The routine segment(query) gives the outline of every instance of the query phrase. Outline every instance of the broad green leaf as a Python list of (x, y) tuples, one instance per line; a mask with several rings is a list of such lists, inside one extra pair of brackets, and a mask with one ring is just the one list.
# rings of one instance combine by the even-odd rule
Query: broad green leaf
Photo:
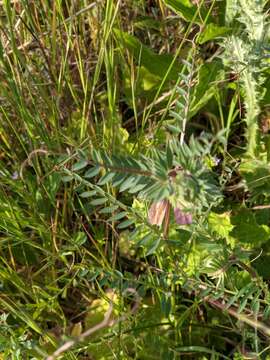
[[(193, 5), (190, 0), (163, 0), (166, 5), (170, 8), (182, 18), (187, 21), (193, 21), (198, 24), (202, 24), (204, 21), (207, 15), (207, 11), (204, 7), (203, 4), (198, 11), (198, 6)], [(212, 19), (209, 15), (208, 21), (209, 21), (213, 20)], [(195, 18), (195, 16), (196, 12), (197, 14)]]
[(237, 215), (231, 217), (231, 221), (234, 226), (233, 231), (229, 234), (236, 239), (243, 245), (244, 245), (248, 248), (253, 248), (260, 247), (264, 243), (269, 242), (270, 231), (269, 227), (265, 225), (257, 225), (254, 214), (250, 211), (246, 209), (242, 209)]
[(227, 212), (220, 214), (215, 213), (211, 212), (208, 217), (208, 221), (210, 229), (215, 232), (220, 236), (225, 238), (229, 238), (229, 233), (232, 231), (234, 226), (231, 223), (230, 218), (230, 214), (231, 213)]
[(158, 76), (150, 72), (146, 67), (142, 66), (140, 66), (138, 70), (137, 86), (137, 90), (141, 92), (141, 88), (144, 92), (148, 92), (154, 89), (158, 86), (160, 85), (161, 78)]
[(264, 195), (269, 196), (270, 192), (270, 171), (269, 164), (265, 162), (256, 159), (254, 160), (250, 159), (247, 161), (243, 161), (239, 168), (240, 172), (246, 183), (247, 187), (251, 194), (254, 198), (259, 197), (264, 194)]
[(229, 27), (219, 26), (213, 23), (208, 23), (204, 30), (200, 35), (199, 40), (198, 39), (199, 44), (202, 44), (208, 41), (212, 40), (216, 38), (221, 37), (230, 33), (231, 31), (231, 29)]
[[(173, 56), (169, 54), (164, 54), (160, 55), (155, 53), (149, 48), (141, 43), (138, 38), (127, 33), (116, 29), (114, 31), (116, 36), (118, 40), (123, 42), (125, 46), (132, 54), (136, 60), (138, 65), (145, 67), (150, 73), (156, 76), (160, 79), (164, 77), (167, 72), (169, 67), (173, 60)], [(172, 68), (167, 78), (169, 80), (175, 80), (178, 78), (178, 74), (180, 70), (180, 64), (175, 63)]]
[(47, 189), (49, 195), (52, 201), (54, 201), (56, 195), (60, 185), (61, 179), (61, 174), (56, 172), (48, 176), (47, 180), (45, 180), (45, 184), (44, 184)]
[(218, 90), (217, 87), (217, 82), (223, 79), (224, 75), (222, 63), (219, 61), (213, 61), (213, 62), (202, 65), (199, 71), (199, 79), (198, 83), (192, 92), (192, 102), (189, 116), (190, 118), (196, 114), (203, 106), (205, 106)]
[(255, 268), (259, 275), (260, 276), (262, 276), (265, 280), (269, 281), (270, 279), (270, 258), (269, 249), (266, 253), (264, 250), (263, 256), (258, 257), (252, 264), (254, 268)]

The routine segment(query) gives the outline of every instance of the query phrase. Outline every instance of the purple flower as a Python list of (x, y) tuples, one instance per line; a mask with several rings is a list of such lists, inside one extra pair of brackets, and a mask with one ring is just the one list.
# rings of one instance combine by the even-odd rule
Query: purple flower
[(182, 225), (188, 225), (192, 223), (192, 215), (190, 213), (186, 213), (180, 210), (180, 208), (176, 207), (178, 208), (174, 208), (174, 213), (175, 219), (177, 224)]

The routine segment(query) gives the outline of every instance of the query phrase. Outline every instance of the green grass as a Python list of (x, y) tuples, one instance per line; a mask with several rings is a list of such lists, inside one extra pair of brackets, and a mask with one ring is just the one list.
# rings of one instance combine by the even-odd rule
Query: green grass
[[(233, 1), (129, 1), (4, 1), (0, 5), (0, 240), (0, 359), (198, 359), (269, 359), (270, 265), (269, 111), (270, 95), (268, 5), (265, 1), (236, 1), (236, 8), (231, 7)], [(167, 216), (162, 227), (150, 224), (148, 214), (151, 204), (164, 198), (169, 199), (171, 206), (192, 213), (193, 224), (180, 226), (172, 214)]]

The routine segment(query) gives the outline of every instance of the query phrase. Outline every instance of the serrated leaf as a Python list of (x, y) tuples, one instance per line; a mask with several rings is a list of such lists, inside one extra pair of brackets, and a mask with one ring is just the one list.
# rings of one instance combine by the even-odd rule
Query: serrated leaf
[(86, 171), (85, 175), (84, 173), (84, 178), (91, 178), (97, 175), (98, 175), (98, 174), (100, 170), (100, 166), (98, 165), (96, 165), (96, 166)]
[(251, 160), (251, 159), (242, 163), (239, 168), (241, 176), (244, 178), (246, 185), (254, 198), (262, 196), (262, 193), (269, 197), (270, 191), (270, 185), (269, 181), (270, 175), (270, 171), (269, 164), (264, 162), (257, 159)]
[(227, 238), (228, 238), (230, 233), (233, 229), (234, 227), (231, 223), (230, 218), (230, 214), (231, 213), (227, 212), (220, 214), (215, 213), (211, 212), (208, 217), (209, 226), (211, 230), (215, 232), (222, 237)]
[(88, 161), (85, 159), (81, 159), (81, 160), (77, 162), (72, 166), (71, 170), (75, 172), (76, 171), (78, 171), (84, 168), (88, 165)]
[(95, 206), (104, 204), (105, 203), (108, 201), (106, 198), (97, 198), (99, 199), (95, 199), (90, 202), (90, 204)]
[(239, 241), (243, 245), (244, 243), (247, 248), (254, 247), (258, 247), (265, 243), (269, 241), (270, 231), (269, 227), (266, 225), (257, 225), (255, 217), (253, 213), (247, 209), (243, 209), (236, 215), (231, 218), (231, 221), (234, 226), (234, 228), (230, 234), (232, 236)]

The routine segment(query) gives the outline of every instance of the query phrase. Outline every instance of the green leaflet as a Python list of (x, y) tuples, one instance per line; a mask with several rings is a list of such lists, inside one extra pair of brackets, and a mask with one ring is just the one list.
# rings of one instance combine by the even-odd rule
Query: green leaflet
[(127, 216), (129, 214), (125, 211), (121, 211), (123, 212), (120, 212), (114, 215), (107, 220), (109, 221), (117, 221)]
[(115, 173), (111, 172), (106, 173), (104, 176), (102, 176), (98, 182), (98, 184), (99, 186), (104, 185), (111, 181), (115, 175)]
[(99, 213), (103, 214), (112, 213), (118, 209), (120, 207), (116, 205), (113, 206), (107, 207), (106, 207), (100, 210)]
[(90, 191), (85, 191), (79, 194), (80, 197), (85, 198), (91, 197), (95, 195), (96, 195), (97, 192), (94, 190)]
[(85, 175), (84, 173), (84, 178), (91, 178), (97, 175), (98, 175), (98, 174), (100, 170), (100, 166), (98, 165), (97, 165), (92, 168), (86, 171)]
[(134, 220), (133, 219), (129, 219), (127, 220), (126, 220), (121, 223), (116, 227), (119, 229), (124, 229), (128, 227), (133, 224), (134, 224)]
[(78, 171), (84, 168), (88, 165), (88, 161), (85, 159), (81, 159), (83, 160), (80, 160), (73, 165), (71, 169), (73, 171)]
[(108, 201), (106, 198), (97, 198), (99, 199), (95, 199), (90, 202), (90, 204), (95, 206), (104, 204), (104, 203)]

